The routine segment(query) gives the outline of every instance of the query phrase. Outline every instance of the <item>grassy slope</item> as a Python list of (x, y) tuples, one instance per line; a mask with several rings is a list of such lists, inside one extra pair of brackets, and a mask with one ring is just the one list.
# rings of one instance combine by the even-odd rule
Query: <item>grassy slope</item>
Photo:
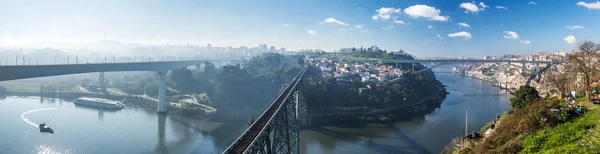
[[(581, 116), (574, 115), (569, 119), (563, 122), (550, 122), (556, 119), (555, 113), (549, 111), (550, 108), (557, 108), (561, 106), (566, 106), (564, 102), (554, 103), (548, 100), (529, 105), (522, 109), (512, 109), (508, 114), (504, 114), (500, 119), (496, 131), (488, 138), (475, 140), (470, 142), (465, 150), (450, 152), (453, 153), (591, 153), (600, 153), (600, 110), (597, 105), (589, 103), (587, 99), (581, 99), (577, 101), (582, 103), (583, 106), (588, 109), (587, 113)], [(541, 117), (546, 117), (550, 120), (546, 122), (541, 122), (537, 119)], [(489, 128), (489, 124), (483, 127), (480, 132), (482, 134)]]
[(599, 121), (599, 111), (596, 106), (588, 102), (586, 99), (580, 101), (590, 110), (585, 115), (578, 117), (564, 123), (562, 123), (552, 128), (543, 129), (533, 134), (526, 137), (524, 141), (522, 153), (566, 153), (564, 152), (573, 153), (588, 153), (593, 151), (600, 152), (600, 138), (599, 134), (600, 130)]

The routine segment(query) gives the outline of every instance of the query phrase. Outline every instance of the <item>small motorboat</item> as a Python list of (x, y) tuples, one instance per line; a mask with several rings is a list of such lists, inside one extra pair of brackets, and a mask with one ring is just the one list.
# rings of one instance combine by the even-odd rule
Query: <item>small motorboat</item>
[(39, 125), (40, 132), (45, 133), (52, 133), (53, 135), (53, 129), (48, 126), (44, 123), (40, 124)]

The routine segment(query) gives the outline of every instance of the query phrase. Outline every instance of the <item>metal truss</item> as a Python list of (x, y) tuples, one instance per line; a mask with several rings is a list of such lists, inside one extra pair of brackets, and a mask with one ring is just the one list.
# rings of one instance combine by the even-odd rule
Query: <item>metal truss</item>
[[(302, 89), (297, 87), (293, 93), (285, 100), (285, 104), (280, 108), (278, 112), (274, 114), (274, 120), (269, 123), (265, 132), (261, 132), (259, 136), (257, 136), (255, 141), (248, 149), (245, 153), (250, 154), (286, 154), (299, 153), (299, 133), (301, 121), (306, 121), (307, 115), (305, 103), (302, 94)], [(297, 85), (300, 87), (301, 84)]]

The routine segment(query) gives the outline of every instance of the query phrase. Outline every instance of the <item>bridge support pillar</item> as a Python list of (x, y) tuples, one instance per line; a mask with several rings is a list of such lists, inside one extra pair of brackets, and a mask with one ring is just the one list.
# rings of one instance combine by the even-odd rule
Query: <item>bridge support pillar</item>
[(412, 63), (412, 71), (415, 71), (415, 63)]
[(539, 63), (536, 63), (535, 74), (539, 74)]
[(99, 72), (99, 85), (101, 89), (102, 92), (106, 92), (106, 82), (104, 72)]
[(539, 83), (540, 78), (541, 78), (539, 66), (539, 63), (536, 63), (535, 73), (536, 77), (536, 78), (538, 81)]
[(167, 103), (166, 96), (166, 76), (167, 72), (166, 71), (164, 72), (157, 72), (158, 74), (159, 82), (158, 91), (159, 89), (158, 98), (159, 100), (157, 109), (157, 113), (166, 113), (167, 111), (168, 101)]

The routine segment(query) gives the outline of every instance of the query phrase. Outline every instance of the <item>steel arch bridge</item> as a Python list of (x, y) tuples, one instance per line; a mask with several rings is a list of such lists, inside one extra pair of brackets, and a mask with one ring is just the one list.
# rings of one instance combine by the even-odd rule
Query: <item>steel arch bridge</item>
[(304, 98), (302, 95), (303, 84), (302, 79), (307, 68), (304, 68), (296, 77), (287, 88), (283, 90), (271, 105), (260, 115), (258, 119), (254, 122), (222, 153), (227, 154), (255, 154), (288, 153), (299, 153), (299, 128), (301, 124), (306, 124), (308, 120)]

